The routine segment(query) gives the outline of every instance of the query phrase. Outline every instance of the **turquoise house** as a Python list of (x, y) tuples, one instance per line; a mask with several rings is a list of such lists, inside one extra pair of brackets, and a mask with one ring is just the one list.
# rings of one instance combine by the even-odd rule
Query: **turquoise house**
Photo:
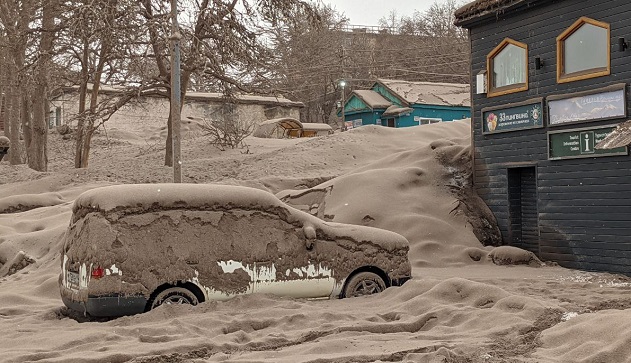
[[(438, 83), (426, 82), (412, 82), (396, 80), (378, 79), (370, 90), (356, 90), (352, 92), (344, 105), (344, 121), (347, 129), (353, 128), (365, 125), (379, 125), (397, 128), (415, 126), (439, 122), (458, 120), (470, 117), (470, 86), (466, 84)], [(338, 116), (342, 115), (340, 110)]]

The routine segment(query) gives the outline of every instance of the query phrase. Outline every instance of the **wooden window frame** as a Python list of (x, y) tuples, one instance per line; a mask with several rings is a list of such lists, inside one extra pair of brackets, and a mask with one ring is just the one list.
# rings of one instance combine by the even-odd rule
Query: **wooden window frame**
[[(557, 38), (557, 83), (564, 83), (611, 75), (611, 29), (610, 24), (602, 22), (586, 17), (581, 17), (562, 33)], [(564, 74), (564, 60), (564, 42), (581, 27), (586, 24), (588, 24), (602, 28), (607, 29), (607, 66), (605, 67), (594, 68), (568, 74)]]
[[(509, 38), (506, 38), (487, 55), (487, 80), (488, 88), (487, 97), (494, 97), (528, 90), (529, 78), (528, 49), (528, 45)], [(520, 83), (501, 87), (493, 88), (493, 59), (509, 45), (513, 45), (525, 50), (525, 83)]]

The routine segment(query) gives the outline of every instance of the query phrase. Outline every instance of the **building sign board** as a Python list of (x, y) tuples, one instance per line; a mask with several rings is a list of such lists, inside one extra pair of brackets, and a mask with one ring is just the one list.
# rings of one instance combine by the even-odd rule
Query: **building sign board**
[(549, 157), (550, 160), (570, 159), (581, 158), (610, 156), (621, 155), (628, 155), (628, 149), (626, 146), (613, 149), (596, 149), (595, 146), (611, 133), (615, 128), (615, 126), (606, 126), (608, 127), (586, 128), (560, 131), (548, 133)]
[(520, 103), (490, 108), (486, 108), (482, 110), (482, 128), (483, 134), (490, 134), (543, 127), (543, 109), (542, 98), (536, 99)]
[(587, 94), (582, 94), (577, 96), (564, 98), (548, 97), (548, 104), (549, 126), (561, 125), (565, 124), (626, 117), (626, 94), (624, 86), (622, 88), (614, 90), (609, 90), (597, 93)]

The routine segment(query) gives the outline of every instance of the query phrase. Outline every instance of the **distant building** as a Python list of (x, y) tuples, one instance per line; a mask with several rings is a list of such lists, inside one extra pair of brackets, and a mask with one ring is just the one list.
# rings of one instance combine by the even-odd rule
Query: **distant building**
[[(367, 125), (379, 125), (398, 128), (428, 124), (437, 122), (458, 120), (470, 117), (470, 86), (466, 84), (438, 83), (426, 82), (413, 82), (384, 79), (378, 79), (370, 90), (357, 90), (352, 92), (344, 106), (344, 119), (347, 129)], [(341, 116), (341, 109), (337, 115)]]
[(631, 103), (628, 92), (631, 79), (629, 19), (631, 2), (614, 0), (478, 0), (464, 6), (455, 13), (456, 24), (467, 29), (471, 43), (471, 84), (476, 86), (472, 98), (472, 131), (474, 183), (477, 193), (482, 197), (496, 217), (505, 244), (530, 250), (544, 260), (556, 261), (562, 266), (587, 270), (601, 270), (631, 274), (631, 158), (628, 147), (630, 142), (628, 120)]
[[(299, 118), (300, 109), (304, 107), (303, 103), (293, 101), (280, 97), (245, 95), (238, 95), (229, 104), (221, 93), (211, 93), (187, 92), (182, 109), (182, 119), (209, 120), (232, 118), (237, 122), (253, 124), (257, 121), (285, 117)], [(169, 115), (169, 99), (163, 94), (154, 91), (144, 93), (138, 98), (130, 102), (115, 113), (106, 124), (113, 125), (128, 124), (132, 129), (134, 123), (153, 122), (157, 125), (165, 125)], [(66, 124), (72, 125), (76, 123), (79, 106), (78, 86), (60, 88), (54, 93), (49, 121), (50, 127)], [(106, 86), (100, 89), (99, 96), (104, 100), (108, 98), (117, 98), (121, 93), (123, 89)]]

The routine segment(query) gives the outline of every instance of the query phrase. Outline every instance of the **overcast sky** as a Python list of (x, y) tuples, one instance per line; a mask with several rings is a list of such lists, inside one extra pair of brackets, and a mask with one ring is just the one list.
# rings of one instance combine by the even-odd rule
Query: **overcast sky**
[(338, 12), (343, 13), (350, 19), (350, 24), (357, 25), (378, 25), (379, 19), (388, 15), (392, 10), (396, 10), (399, 17), (402, 15), (412, 15), (416, 9), (421, 12), (426, 10), (435, 2), (441, 2), (444, 0), (323, 0), (323, 2), (332, 5)]

